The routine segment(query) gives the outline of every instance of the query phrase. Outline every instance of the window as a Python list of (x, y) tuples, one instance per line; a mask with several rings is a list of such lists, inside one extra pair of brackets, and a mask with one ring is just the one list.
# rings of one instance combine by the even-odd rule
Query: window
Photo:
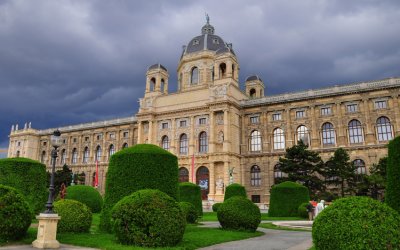
[(17, 146), (21, 146), (21, 142), (19, 140), (17, 143)]
[(254, 117), (250, 117), (250, 123), (253, 124), (258, 124), (259, 122), (259, 116), (252, 116)]
[(43, 143), (43, 146), (46, 146), (47, 144), (47, 142), (45, 140)]
[(109, 147), (109, 157), (111, 157), (115, 152), (115, 148), (113, 144), (112, 143)]
[(331, 107), (325, 107), (321, 108), (321, 114), (322, 116), (331, 115), (332, 114), (331, 109)]
[(261, 151), (261, 133), (259, 131), (255, 130), (252, 133), (251, 131), (250, 140), (250, 151), (253, 152), (257, 152)]
[(199, 45), (199, 40), (195, 39), (194, 41), (193, 39), (192, 45)]
[(251, 90), (250, 88), (249, 94), (251, 99), (255, 98), (256, 96), (256, 90), (252, 88)]
[(358, 105), (356, 104), (350, 104), (346, 106), (347, 110), (347, 112), (351, 113), (359, 111), (358, 110)]
[(226, 76), (226, 70), (227, 68), (225, 63), (221, 63), (219, 66), (219, 77), (220, 77), (219, 79), (225, 78)]
[(189, 182), (189, 172), (185, 167), (181, 167), (180, 169), (179, 167), (179, 182)]
[(128, 143), (124, 143), (122, 147), (123, 149), (128, 148)]
[(167, 122), (163, 122), (165, 123), (162, 123), (162, 129), (168, 129), (168, 127), (169, 127)]
[(363, 135), (362, 126), (360, 122), (358, 120), (354, 119), (349, 122), (348, 126), (349, 140), (351, 144), (360, 143), (364, 142), (363, 141)]
[(96, 162), (101, 161), (102, 151), (100, 146), (97, 146), (96, 151), (95, 160)]
[(68, 139), (63, 139), (63, 144), (66, 144), (67, 140)]
[(198, 84), (199, 78), (198, 80), (199, 71), (198, 73), (198, 68), (196, 67), (194, 67), (191, 72), (191, 82), (189, 83), (194, 84)]
[(255, 203), (260, 203), (260, 195), (252, 195), (251, 198), (252, 202)]
[(296, 118), (304, 118), (305, 116), (305, 111), (303, 110), (299, 111), (296, 111)]
[(283, 130), (280, 128), (276, 128), (273, 132), (274, 149), (284, 149), (285, 147), (285, 138)]
[(367, 172), (366, 168), (365, 163), (364, 161), (360, 159), (357, 159), (353, 161), (353, 164), (356, 168), (357, 166), (356, 173), (360, 175), (364, 175), (368, 173)]
[(110, 139), (115, 139), (115, 133), (110, 133), (109, 136)]
[(377, 119), (376, 126), (378, 140), (379, 142), (383, 141), (387, 141), (391, 140), (393, 136), (392, 131), (392, 127), (390, 121), (387, 117), (380, 117)]
[(77, 138), (73, 138), (73, 143), (76, 143), (77, 142)]
[(83, 163), (88, 163), (89, 155), (89, 151), (88, 147), (85, 147), (84, 152), (83, 159)]
[(85, 137), (85, 142), (88, 142), (89, 141), (89, 137)]
[(201, 125), (205, 125), (206, 123), (206, 118), (199, 118), (199, 124)]
[(66, 151), (64, 148), (61, 152), (61, 164), (65, 164), (66, 162)]
[(188, 139), (186, 134), (182, 134), (180, 137), (180, 151), (179, 149), (180, 154), (182, 154), (186, 155), (188, 152)]
[(123, 133), (123, 138), (128, 138), (129, 134), (130, 133), (126, 131), (124, 132)]
[(187, 125), (187, 121), (185, 120), (181, 120), (179, 124), (181, 128), (182, 127), (186, 127)]
[(78, 153), (76, 148), (75, 147), (72, 151), (72, 158), (71, 162), (72, 164), (76, 164), (77, 163)]
[(307, 127), (303, 125), (302, 125), (297, 128), (297, 141), (301, 141), (300, 140), (306, 145), (309, 145), (309, 133)]
[(207, 133), (203, 131), (199, 135), (199, 152), (202, 153), (206, 153), (208, 150), (208, 142)]
[(253, 166), (252, 166), (250, 171), (251, 177), (251, 186), (260, 186), (261, 184), (261, 171), (259, 166), (255, 165)]
[(162, 143), (162, 148), (166, 150), (169, 150), (170, 146), (170, 144), (168, 136), (167, 137), (166, 135), (162, 137), (162, 141), (161, 145)]
[(274, 166), (274, 183), (276, 184), (280, 182), (279, 178), (280, 179), (287, 177), (289, 176), (286, 173), (282, 172), (281, 167), (281, 165), (279, 163)]
[(97, 140), (101, 140), (102, 138), (102, 134), (98, 134), (96, 138)]
[(273, 121), (277, 121), (282, 120), (282, 116), (281, 113), (277, 113), (272, 115)]
[(323, 145), (334, 145), (335, 143), (335, 131), (333, 126), (331, 123), (327, 122), (328, 123), (324, 123), (322, 127), (322, 141)]
[(387, 107), (387, 101), (385, 100), (378, 100), (380, 101), (375, 101), (375, 109), (386, 109)]

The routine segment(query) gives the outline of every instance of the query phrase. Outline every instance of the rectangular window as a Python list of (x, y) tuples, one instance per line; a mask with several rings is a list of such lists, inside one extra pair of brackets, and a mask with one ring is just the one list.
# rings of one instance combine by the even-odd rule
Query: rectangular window
[(43, 143), (43, 146), (46, 146), (47, 144), (47, 142), (45, 140)]
[(259, 116), (252, 116), (254, 117), (250, 117), (250, 123), (253, 124), (259, 124)]
[(347, 105), (347, 112), (351, 113), (359, 111), (358, 110), (358, 105), (356, 104), (351, 104)]
[(63, 144), (66, 144), (67, 142), (67, 140), (65, 139), (63, 139)]
[(386, 109), (387, 107), (387, 101), (385, 100), (381, 100), (379, 101), (375, 101), (375, 109)]
[(296, 118), (304, 118), (305, 116), (305, 111), (303, 110), (301, 111), (296, 111)]
[(272, 115), (273, 121), (277, 121), (282, 120), (282, 118), (281, 113), (277, 113)]
[(76, 143), (77, 142), (77, 138), (73, 138), (73, 143)]
[(167, 122), (163, 123), (162, 124), (162, 129), (168, 129), (168, 127), (169, 127)]
[(96, 138), (98, 139), (96, 140), (101, 140), (102, 138), (102, 134), (98, 134)]
[(21, 144), (21, 142), (19, 140), (17, 143), (17, 146), (20, 146)]
[(332, 111), (331, 113), (331, 107), (323, 107), (325, 108), (321, 108), (321, 114), (322, 116), (331, 115)]
[(129, 134), (128, 132), (123, 132), (123, 138), (128, 138)]
[(200, 126), (201, 125), (205, 125), (206, 123), (206, 118), (200, 118), (199, 121)]
[(109, 136), (110, 139), (115, 139), (115, 133), (110, 133)]
[(85, 142), (89, 141), (89, 137), (85, 137)]
[(260, 203), (260, 195), (252, 195), (251, 198), (252, 202), (255, 203)]
[(187, 121), (185, 120), (181, 120), (179, 124), (180, 124), (180, 127), (186, 127), (187, 125)]

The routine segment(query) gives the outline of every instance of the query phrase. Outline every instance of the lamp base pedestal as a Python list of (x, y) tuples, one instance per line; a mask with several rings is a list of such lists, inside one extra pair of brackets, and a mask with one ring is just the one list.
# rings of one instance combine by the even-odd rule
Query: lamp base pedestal
[(56, 214), (51, 214), (41, 213), (40, 215), (36, 216), (39, 222), (38, 228), (37, 239), (31, 243), (34, 248), (37, 248), (42, 249), (47, 248), (59, 248), (60, 246), (59, 242), (56, 239), (57, 229), (57, 225), (58, 221), (62, 218)]

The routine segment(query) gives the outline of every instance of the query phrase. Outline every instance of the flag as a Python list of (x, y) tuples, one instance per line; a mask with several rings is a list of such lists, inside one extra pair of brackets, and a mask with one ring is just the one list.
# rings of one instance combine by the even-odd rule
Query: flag
[(192, 156), (192, 162), (191, 166), (192, 170), (191, 168), (192, 172), (191, 170), (192, 174), (192, 178), (190, 179), (192, 179), (192, 183), (194, 183), (194, 163), (195, 159), (194, 158), (194, 153)]
[(98, 172), (99, 174), (98, 167), (98, 162), (96, 159), (96, 166), (95, 181), (94, 185), (97, 189), (98, 185)]

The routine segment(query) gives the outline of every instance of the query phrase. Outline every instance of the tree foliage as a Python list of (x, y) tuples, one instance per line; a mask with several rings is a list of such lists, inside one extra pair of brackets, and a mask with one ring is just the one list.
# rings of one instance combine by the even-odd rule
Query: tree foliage
[(385, 202), (395, 210), (400, 213), (400, 155), (400, 136), (389, 142), (388, 148), (387, 171), (387, 185), (385, 197)]

